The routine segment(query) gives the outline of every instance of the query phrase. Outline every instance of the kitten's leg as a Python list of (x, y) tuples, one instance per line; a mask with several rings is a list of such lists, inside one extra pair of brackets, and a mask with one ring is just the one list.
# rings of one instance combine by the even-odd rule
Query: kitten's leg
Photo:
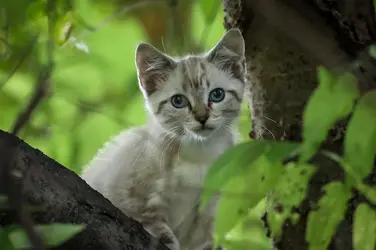
[[(196, 221), (192, 229), (192, 236), (190, 241), (190, 245), (191, 245), (190, 249), (195, 250), (211, 250), (213, 247), (213, 235), (216, 207), (218, 202), (219, 196), (215, 196), (208, 203), (204, 210), (200, 214), (198, 210), (198, 212)], [(219, 247), (216, 249), (219, 250), (223, 248)]]
[(163, 242), (169, 249), (174, 250), (180, 250), (180, 245), (178, 240), (175, 235), (171, 229), (168, 225), (168, 218), (167, 213), (168, 205), (161, 197), (154, 194), (149, 200), (144, 208), (139, 220), (145, 229), (152, 235)]

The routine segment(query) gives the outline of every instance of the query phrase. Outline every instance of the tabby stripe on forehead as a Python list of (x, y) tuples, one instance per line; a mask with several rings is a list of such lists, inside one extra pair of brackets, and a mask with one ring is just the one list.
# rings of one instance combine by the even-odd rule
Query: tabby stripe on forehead
[(241, 102), (241, 98), (239, 96), (236, 92), (237, 91), (232, 90), (228, 90), (227, 92), (233, 95), (235, 99), (239, 102)]
[(162, 101), (158, 104), (158, 108), (156, 114), (159, 114), (162, 110), (163, 106), (169, 101), (167, 99)]
[(206, 86), (209, 90), (210, 88), (210, 81), (206, 80)]

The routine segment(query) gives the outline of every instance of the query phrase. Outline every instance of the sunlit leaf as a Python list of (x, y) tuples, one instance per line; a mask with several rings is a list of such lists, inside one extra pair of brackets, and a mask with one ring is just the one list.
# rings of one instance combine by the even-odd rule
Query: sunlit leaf
[(313, 211), (308, 215), (308, 219), (306, 235), (306, 239), (309, 244), (309, 250), (327, 250), (328, 247), (339, 223), (343, 218), (347, 208), (347, 204), (352, 195), (351, 189), (346, 186), (340, 182), (332, 182), (323, 187), (326, 193), (319, 201), (319, 208), (317, 211)]
[[(203, 205), (205, 205), (208, 198), (215, 192), (219, 191), (226, 186), (228, 181), (237, 176), (243, 174), (250, 169), (255, 170), (254, 164), (262, 155), (266, 158), (267, 162), (266, 166), (278, 167), (282, 160), (284, 159), (297, 149), (299, 145), (294, 143), (280, 142), (254, 141), (250, 141), (236, 145), (228, 150), (217, 159), (212, 165), (209, 170), (204, 183), (204, 192), (202, 196)], [(253, 187), (258, 187), (255, 183)], [(265, 171), (266, 170), (260, 170), (260, 172)], [(269, 177), (266, 174), (265, 177)]]
[[(56, 223), (55, 224), (45, 225), (36, 225), (35, 229), (41, 237), (45, 245), (49, 247), (54, 247), (58, 246), (76, 235), (85, 229), (85, 225), (62, 224)], [(22, 228), (18, 228), (11, 231), (9, 235), (10, 239), (14, 246), (18, 249), (30, 248), (31, 246), (29, 242), (28, 238), (26, 234)]]
[(345, 160), (361, 179), (367, 176), (370, 172), (373, 166), (376, 152), (376, 91), (372, 91), (367, 93), (361, 98), (356, 106), (351, 119), (348, 125), (344, 143)]
[(237, 240), (225, 240), (221, 245), (227, 250), (241, 250), (245, 249), (258, 250), (271, 250), (273, 249), (269, 246), (252, 241), (254, 240), (244, 239), (239, 239)]
[[(255, 214), (255, 207), (245, 216), (242, 219), (230, 232), (226, 234), (225, 238), (219, 242), (221, 246), (225, 247), (225, 249), (232, 249), (236, 250), (243, 249), (268, 250), (272, 250), (272, 249), (269, 243), (269, 240), (265, 233), (264, 229), (261, 225), (260, 217)], [(260, 208), (264, 210), (263, 202), (260, 202), (257, 208)], [(214, 235), (215, 239), (217, 236), (215, 233)]]
[[(271, 229), (273, 235), (278, 237), (280, 235), (282, 226), (285, 220), (292, 217), (292, 209), (299, 206), (306, 196), (309, 182), (312, 176), (315, 172), (315, 168), (313, 166), (306, 164), (299, 164), (291, 162), (284, 167), (280, 178), (268, 200), (268, 205), (270, 209), (268, 209), (268, 222)], [(280, 212), (273, 209), (274, 205), (278, 205), (283, 211)]]
[(304, 114), (303, 137), (304, 139), (301, 160), (304, 161), (308, 160), (317, 150), (321, 144), (326, 138), (329, 130), (334, 124), (337, 121), (346, 117), (352, 110), (354, 101), (358, 96), (357, 82), (355, 77), (348, 73), (338, 76), (332, 74), (326, 69), (322, 67), (318, 67), (318, 73), (319, 85), (311, 97), (306, 107)]
[[(247, 216), (249, 210), (255, 206), (265, 197), (267, 193), (275, 184), (280, 176), (282, 169), (281, 163), (273, 162), (268, 159), (266, 155), (262, 155), (241, 175), (235, 176), (229, 180), (221, 191), (221, 198), (218, 206), (215, 232), (218, 237), (223, 238), (246, 214)], [(249, 187), (250, 183), (252, 183), (252, 188)]]
[(316, 170), (314, 166), (306, 164), (300, 164), (292, 162), (283, 167), (282, 175), (277, 185), (276, 186), (272, 196), (286, 207), (293, 208), (291, 207), (298, 206), (302, 202), (305, 197), (308, 188), (308, 184), (312, 176)]
[(354, 249), (357, 250), (374, 250), (376, 246), (376, 212), (371, 208), (367, 205), (363, 203), (358, 206), (355, 212), (354, 219), (353, 239)]
[(222, 241), (227, 233), (230, 231), (239, 220), (244, 217), (248, 210), (247, 202), (246, 202), (248, 198), (245, 192), (247, 189), (247, 181), (241, 176), (237, 176), (229, 181), (226, 186), (223, 190), (222, 195), (217, 208), (217, 213), (215, 225), (215, 235), (217, 235), (219, 241)]

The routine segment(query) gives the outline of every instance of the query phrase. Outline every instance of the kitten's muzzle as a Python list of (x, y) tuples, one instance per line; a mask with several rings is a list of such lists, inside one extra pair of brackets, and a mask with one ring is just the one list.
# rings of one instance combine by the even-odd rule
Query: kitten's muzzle
[(201, 126), (199, 126), (192, 130), (195, 131), (197, 133), (208, 132), (213, 131), (215, 128), (212, 127), (207, 125), (208, 124), (203, 123), (205, 124), (201, 124)]
[(195, 115), (196, 122), (197, 120), (200, 124), (205, 125), (205, 124), (207, 121), (209, 117), (209, 116), (210, 115), (206, 114), (201, 116), (199, 115)]

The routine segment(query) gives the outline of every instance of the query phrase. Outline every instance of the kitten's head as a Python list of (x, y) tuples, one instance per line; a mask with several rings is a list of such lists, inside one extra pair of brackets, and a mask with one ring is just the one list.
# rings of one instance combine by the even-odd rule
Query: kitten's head
[(143, 43), (136, 48), (136, 63), (140, 88), (145, 98), (147, 109), (161, 126), (167, 131), (179, 136), (190, 136), (199, 139), (207, 138), (215, 131), (229, 129), (236, 119), (239, 113), (244, 90), (245, 74), (245, 47), (243, 37), (238, 29), (230, 29), (221, 39), (214, 48), (204, 55), (187, 56), (181, 59), (173, 59), (150, 45)]

